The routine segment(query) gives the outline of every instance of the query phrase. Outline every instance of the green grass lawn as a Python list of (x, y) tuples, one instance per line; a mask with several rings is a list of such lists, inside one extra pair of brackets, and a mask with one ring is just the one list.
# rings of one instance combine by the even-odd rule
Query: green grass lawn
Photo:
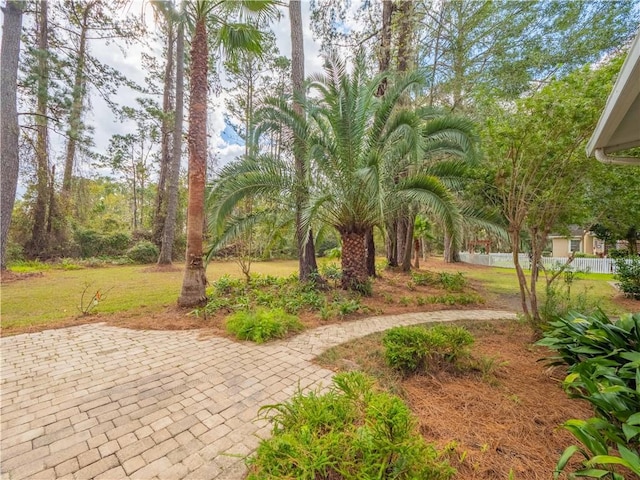
[[(85, 304), (91, 297), (99, 289), (104, 297), (94, 312), (107, 313), (143, 309), (147, 311), (157, 311), (169, 305), (175, 305), (180, 291), (183, 274), (183, 265), (171, 271), (154, 271), (151, 265), (127, 265), (98, 268), (89, 268), (70, 270), (47, 268), (42, 272), (42, 276), (35, 276), (2, 285), (1, 296), (1, 322), (3, 328), (30, 326), (77, 317), (80, 313), (78, 308), (83, 290), (89, 284), (85, 298)], [(252, 272), (277, 276), (287, 276), (297, 271), (298, 261), (255, 262), (252, 266)], [(224, 275), (239, 277), (242, 275), (239, 266), (233, 262), (216, 262), (210, 264), (207, 271), (207, 279), (214, 280)]]
[[(85, 305), (99, 289), (104, 298), (95, 309), (96, 313), (130, 312), (142, 315), (146, 313), (159, 311), (168, 306), (175, 305), (181, 286), (183, 271), (182, 264), (169, 271), (158, 271), (147, 265), (131, 265), (96, 268), (78, 268), (71, 265), (63, 265), (61, 269), (40, 265), (41, 276), (34, 276), (8, 283), (2, 284), (0, 305), (3, 329), (34, 326), (73, 319), (80, 315), (79, 306), (83, 290), (89, 285), (85, 297)], [(610, 314), (616, 315), (622, 313), (622, 309), (611, 300), (616, 292), (610, 284), (613, 276), (601, 274), (587, 274), (577, 279), (572, 286), (573, 296), (584, 292), (590, 305), (598, 305)], [(487, 296), (510, 296), (516, 299), (519, 291), (515, 270), (496, 268), (468, 269), (461, 265), (460, 269), (464, 271), (467, 277), (482, 284)], [(298, 263), (295, 259), (285, 261), (255, 262), (252, 266), (252, 273), (277, 276), (287, 276), (297, 271)], [(242, 277), (239, 265), (232, 261), (210, 263), (207, 273), (209, 280), (215, 280), (224, 275)], [(38, 270), (38, 265), (22, 266), (22, 272), (33, 272)], [(543, 300), (544, 283), (540, 282), (541, 301)]]
[[(571, 285), (571, 296), (575, 299), (579, 296), (584, 297), (588, 306), (598, 306), (614, 316), (625, 312), (614, 302), (613, 298), (617, 292), (610, 282), (615, 282), (614, 276), (610, 274), (589, 273), (578, 275)], [(470, 269), (465, 275), (470, 278), (481, 282), (490, 294), (514, 295), (519, 296), (519, 285), (515, 269), (500, 268)], [(541, 302), (545, 300), (545, 279), (541, 274), (537, 288)], [(553, 282), (557, 285), (561, 285), (564, 279), (560, 277)], [(531, 272), (525, 271), (528, 280)]]

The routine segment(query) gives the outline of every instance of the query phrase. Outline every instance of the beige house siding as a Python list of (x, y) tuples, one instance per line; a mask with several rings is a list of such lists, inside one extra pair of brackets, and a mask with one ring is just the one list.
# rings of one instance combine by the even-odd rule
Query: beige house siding
[(571, 237), (551, 237), (552, 243), (552, 256), (557, 257), (568, 257), (571, 253), (571, 242), (579, 242), (579, 249), (574, 252), (590, 255), (604, 254), (604, 242), (595, 238), (589, 231), (581, 237), (577, 236)]
[(582, 246), (582, 252), (586, 254), (592, 255), (595, 254), (594, 249), (594, 237), (588, 234), (584, 234), (586, 235), (583, 237)]
[(566, 257), (569, 252), (569, 239), (565, 238), (552, 238), (552, 257)]

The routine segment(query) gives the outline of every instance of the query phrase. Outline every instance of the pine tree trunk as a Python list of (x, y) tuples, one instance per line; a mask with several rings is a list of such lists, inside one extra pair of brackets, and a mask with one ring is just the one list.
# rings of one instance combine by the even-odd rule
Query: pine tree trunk
[(173, 87), (174, 29), (174, 22), (168, 18), (167, 23), (167, 61), (165, 66), (163, 92), (163, 113), (161, 129), (161, 147), (160, 166), (154, 212), (153, 231), (153, 238), (156, 245), (161, 246), (167, 207), (167, 179), (171, 166), (171, 147), (172, 125), (171, 113), (173, 109), (171, 99), (171, 95)]
[(207, 302), (205, 289), (207, 284), (203, 258), (203, 241), (204, 199), (206, 175), (207, 141), (207, 98), (208, 82), (207, 75), (208, 49), (207, 42), (206, 21), (205, 17), (199, 17), (196, 22), (191, 48), (191, 62), (188, 145), (189, 149), (189, 182), (188, 191), (186, 268), (178, 304), (183, 307), (194, 307), (203, 305)]
[(71, 191), (73, 171), (75, 162), (75, 154), (82, 127), (81, 125), (85, 92), (85, 68), (87, 49), (88, 17), (93, 4), (87, 4), (83, 8), (79, 46), (77, 54), (78, 56), (73, 85), (71, 110), (69, 117), (69, 128), (67, 132), (68, 138), (65, 160), (65, 164), (62, 188), (62, 192), (68, 197)]
[(184, 27), (181, 22), (178, 26), (176, 45), (176, 74), (175, 107), (173, 130), (173, 145), (170, 171), (168, 175), (167, 206), (158, 265), (168, 265), (172, 263), (173, 251), (173, 244), (175, 239), (177, 215), (179, 199), (179, 180), (182, 151), (184, 85)]
[(410, 65), (412, 62), (412, 54), (414, 47), (412, 44), (413, 28), (413, 0), (400, 0), (398, 8), (399, 13), (398, 28), (398, 71), (405, 72), (409, 70)]
[(415, 238), (414, 241), (414, 268), (419, 270), (420, 266), (421, 246), (421, 241), (419, 238)]
[[(391, 55), (391, 35), (392, 31), (391, 27), (392, 17), (394, 9), (394, 5), (392, 0), (383, 0), (382, 25), (380, 36), (380, 45), (378, 54), (379, 72), (381, 73), (389, 70)], [(386, 79), (379, 84), (376, 96), (383, 96), (386, 90), (387, 85), (387, 81)]]
[(444, 240), (444, 261), (447, 263), (459, 263), (460, 261), (459, 247), (454, 241), (453, 236), (446, 232), (445, 231)]
[(0, 57), (0, 76), (2, 80), (0, 84), (0, 134), (2, 175), (0, 177), (0, 224), (0, 270), (6, 270), (6, 248), (16, 192), (19, 169), (19, 156), (18, 152), (19, 138), (19, 130), (17, 112), (17, 76), (19, 60), (22, 17), (24, 2), (9, 0), (2, 10), (4, 19)]
[(411, 261), (413, 246), (413, 236), (414, 226), (415, 220), (413, 216), (406, 220), (406, 235), (404, 245), (404, 250), (402, 260), (402, 264), (401, 268), (403, 272), (409, 272), (411, 268)]
[(387, 223), (386, 234), (386, 241), (387, 263), (389, 267), (398, 267), (397, 246), (397, 219), (395, 218)]
[[(304, 139), (294, 138), (294, 158), (297, 188), (295, 190), (295, 209), (296, 235), (299, 263), (299, 279), (304, 282), (317, 273), (317, 266), (313, 236), (310, 230), (306, 238), (302, 223), (302, 209), (308, 195), (308, 191), (306, 183), (306, 169), (304, 159)], [(302, 106), (295, 97), (304, 95), (304, 54), (301, 9), (301, 2), (297, 0), (289, 0), (289, 10), (291, 33), (292, 57), (291, 69), (292, 75), (292, 89), (294, 93), (293, 109), (298, 113), (302, 113)]]
[(401, 266), (403, 262), (405, 255), (406, 242), (407, 234), (407, 228), (408, 224), (407, 219), (403, 217), (399, 217), (397, 223), (397, 254), (396, 252), (398, 265)]
[(376, 271), (375, 256), (375, 246), (373, 226), (365, 232), (365, 238), (367, 254), (367, 272), (369, 277), (377, 277)]
[(352, 290), (359, 290), (359, 287), (367, 282), (368, 278), (366, 263), (366, 245), (364, 232), (341, 232), (342, 248), (341, 267), (342, 265), (342, 288)]
[(36, 199), (33, 214), (33, 224), (31, 238), (25, 249), (28, 258), (37, 258), (43, 256), (47, 250), (46, 219), (49, 179), (48, 138), (48, 92), (49, 84), (48, 35), (48, 6), (46, 0), (42, 0), (37, 3), (38, 12), (37, 16), (38, 28), (38, 67), (37, 90), (36, 139)]

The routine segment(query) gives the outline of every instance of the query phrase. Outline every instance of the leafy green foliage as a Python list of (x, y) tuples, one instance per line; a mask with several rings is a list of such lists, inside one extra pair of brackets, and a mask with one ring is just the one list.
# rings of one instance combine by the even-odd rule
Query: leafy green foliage
[(133, 262), (138, 263), (144, 264), (153, 263), (158, 260), (159, 252), (158, 247), (154, 244), (148, 241), (141, 241), (135, 245), (127, 251), (127, 255)]
[(352, 293), (341, 292), (334, 292), (329, 296), (312, 282), (304, 283), (299, 283), (297, 275), (282, 277), (251, 275), (248, 282), (225, 275), (211, 284), (211, 288), (208, 293), (210, 300), (203, 310), (208, 314), (213, 314), (220, 311), (234, 312), (262, 307), (269, 309), (281, 309), (288, 314), (297, 314), (302, 311), (319, 312), (322, 318), (326, 320), (332, 317), (342, 317), (367, 310), (360, 302), (360, 297)]
[(299, 391), (289, 402), (263, 407), (263, 411), (274, 425), (272, 438), (262, 441), (255, 455), (249, 459), (250, 472), (248, 476), (249, 480), (294, 478), (303, 479), (337, 478), (353, 480), (368, 478), (445, 480), (451, 478), (456, 471), (439, 458), (438, 452), (419, 435), (409, 409), (399, 397), (374, 391), (372, 379), (358, 372), (336, 374), (334, 384), (327, 393), (310, 392), (305, 394)]
[(617, 258), (615, 263), (617, 272), (615, 277), (619, 282), (620, 289), (624, 292), (625, 296), (638, 300), (640, 300), (640, 257), (636, 256), (635, 257)]
[(415, 272), (411, 272), (411, 277), (414, 284), (420, 286), (428, 286), (441, 287), (453, 292), (460, 292), (466, 286), (467, 282), (462, 272), (451, 273), (445, 272), (428, 272), (421, 272), (423, 273)]
[(239, 340), (249, 340), (260, 343), (276, 338), (284, 338), (288, 333), (301, 331), (304, 327), (297, 317), (287, 313), (281, 309), (268, 310), (261, 308), (254, 311), (239, 311), (228, 317), (226, 321), (226, 330), (230, 333), (234, 334)]
[(464, 327), (445, 325), (439, 325), (428, 329), (421, 327), (396, 327), (387, 331), (383, 338), (383, 344), (385, 348), (385, 357), (388, 364), (392, 367), (406, 374), (427, 368), (432, 364), (444, 361), (454, 363), (460, 356), (468, 354), (468, 348), (474, 341), (473, 337)]
[(127, 233), (122, 232), (106, 233), (102, 233), (94, 230), (84, 229), (80, 229), (75, 232), (74, 239), (77, 244), (82, 258), (101, 256), (116, 256), (125, 254), (131, 243), (131, 236)]
[(602, 311), (587, 318), (574, 312), (550, 324), (550, 328), (538, 343), (556, 351), (558, 356), (551, 359), (553, 364), (567, 364), (569, 373), (563, 384), (565, 391), (572, 397), (585, 399), (593, 405), (597, 416), (588, 420), (569, 420), (564, 425), (587, 449), (570, 446), (558, 461), (555, 478), (565, 469), (570, 458), (577, 452), (581, 452), (587, 460), (583, 462), (584, 468), (574, 474), (580, 477), (624, 479), (623, 475), (609, 470), (614, 466), (622, 466), (640, 476), (640, 314), (626, 314), (613, 323)]

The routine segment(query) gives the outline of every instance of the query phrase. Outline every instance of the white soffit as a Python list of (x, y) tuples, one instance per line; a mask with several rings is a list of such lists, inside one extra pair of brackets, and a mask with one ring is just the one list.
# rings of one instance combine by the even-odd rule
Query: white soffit
[(587, 156), (593, 156), (596, 149), (602, 149), (605, 154), (640, 146), (640, 29), (632, 44), (613, 89), (609, 96), (604, 110), (599, 120), (595, 130), (587, 145)]

